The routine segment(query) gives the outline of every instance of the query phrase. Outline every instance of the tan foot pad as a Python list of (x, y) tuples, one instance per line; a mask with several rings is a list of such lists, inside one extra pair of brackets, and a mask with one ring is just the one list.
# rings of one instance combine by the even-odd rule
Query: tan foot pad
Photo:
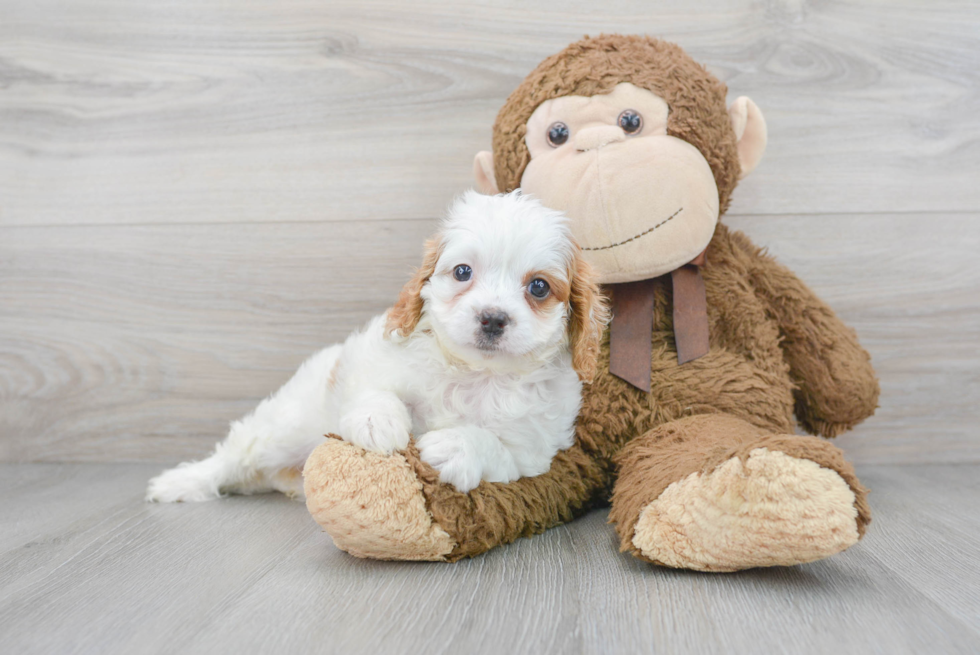
[(708, 474), (694, 473), (668, 487), (657, 499), (642, 510), (635, 529), (633, 544), (645, 557), (668, 566), (706, 571), (731, 571), (757, 567), (798, 564), (822, 559), (845, 549), (859, 541), (855, 495), (847, 483), (835, 472), (806, 459), (798, 459), (779, 452), (758, 448), (750, 452), (744, 466), (739, 458), (730, 459)]
[(421, 484), (405, 458), (399, 454), (388, 456), (366, 451), (349, 443), (330, 438), (316, 448), (307, 461), (304, 471), (304, 487), (309, 512), (332, 538), (337, 547), (355, 556), (365, 558), (403, 560), (443, 560), (454, 548), (453, 540), (442, 528), (435, 524), (425, 505)]

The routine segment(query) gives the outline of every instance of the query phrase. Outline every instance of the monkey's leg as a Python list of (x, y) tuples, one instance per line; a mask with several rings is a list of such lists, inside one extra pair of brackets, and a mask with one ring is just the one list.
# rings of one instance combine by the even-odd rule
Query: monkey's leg
[(329, 533), (337, 546), (355, 556), (378, 559), (453, 561), (485, 552), (492, 547), (541, 532), (583, 513), (610, 481), (609, 470), (596, 462), (578, 444), (557, 454), (548, 473), (532, 478), (524, 478), (512, 483), (483, 483), (465, 495), (438, 481), (438, 472), (420, 460), (413, 441), (406, 451), (388, 456), (372, 453), (333, 437), (319, 446), (308, 459), (303, 473), (307, 505), (314, 519)]
[(764, 566), (789, 565), (818, 560), (846, 549), (861, 538), (871, 518), (864, 489), (840, 450), (825, 440), (813, 437), (771, 433), (728, 415), (706, 415), (686, 418), (662, 425), (629, 443), (616, 458), (619, 469), (610, 516), (621, 538), (622, 548), (641, 559), (666, 566), (707, 571), (731, 571)]

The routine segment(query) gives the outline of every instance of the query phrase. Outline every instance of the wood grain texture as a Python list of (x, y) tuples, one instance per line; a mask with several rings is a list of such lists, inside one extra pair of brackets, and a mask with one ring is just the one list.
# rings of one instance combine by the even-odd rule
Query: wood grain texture
[(892, 463), (980, 461), (980, 430), (976, 421), (980, 398), (980, 267), (975, 253), (980, 251), (980, 214), (911, 214), (895, 215), (844, 214), (827, 216), (733, 217), (728, 224), (749, 234), (758, 246), (766, 246), (772, 255), (793, 270), (854, 329), (870, 354), (881, 384), (880, 408), (874, 417), (836, 440), (850, 458), (860, 462)]
[(166, 4), (109, 0), (0, 1), (0, 225), (358, 220), (432, 217), (452, 194), (469, 186), (473, 153), (490, 145), (490, 126), (505, 97), (536, 63), (587, 32), (646, 32), (677, 41), (730, 85), (731, 96), (750, 94), (769, 117), (770, 149), (762, 164), (736, 195), (731, 214), (980, 210), (980, 28), (980, 4), (964, 0), (847, 3), (739, 0), (699, 3), (696, 10), (685, 0), (562, 3), (532, 2), (370, 2), (177, 0)]
[[(154, 226), (76, 226), (8, 229), (0, 254), (0, 461), (176, 461), (205, 454), (235, 420), (284, 382), (304, 357), (339, 339), (391, 304), (421, 256), (421, 244), (436, 222), (399, 220), (351, 223)], [(980, 462), (975, 413), (980, 401), (980, 299), (980, 214), (895, 215), (742, 216), (729, 221), (797, 272), (853, 326), (872, 355), (884, 389), (878, 415), (838, 441), (857, 462)]]
[(227, 431), (227, 425), (285, 382), (302, 360), (324, 345), (337, 341), (389, 306), (421, 258), (422, 242), (434, 225), (428, 220), (357, 223), (25, 228), (10, 230), (0, 249), (0, 424), (0, 459), (89, 460), (167, 460), (205, 451)]
[(0, 577), (0, 642), (8, 652), (193, 653), (288, 652), (349, 653), (703, 653), (707, 652), (968, 653), (980, 649), (980, 577), (976, 569), (980, 496), (977, 466), (863, 466), (857, 471), (872, 488), (875, 518), (864, 541), (842, 554), (812, 565), (712, 575), (656, 568), (621, 553), (603, 510), (570, 524), (456, 564), (399, 563), (358, 560), (338, 551), (310, 519), (303, 506), (276, 494), (189, 505), (147, 505), (140, 500), (146, 478), (156, 470), (148, 465), (0, 464)]
[(469, 185), (471, 154), (489, 144), (489, 127), (503, 99), (536, 62), (587, 31), (646, 31), (678, 41), (731, 85), (731, 95), (750, 93), (770, 117), (770, 149), (762, 165), (739, 189), (729, 219), (796, 270), (852, 324), (874, 355), (884, 390), (879, 415), (839, 441), (858, 462), (980, 461), (975, 409), (980, 403), (980, 267), (975, 256), (980, 238), (980, 102), (980, 5), (968, 2), (725, 2), (623, 2), (598, 8), (592, 3), (447, 3), (179, 0), (165, 4), (103, 0), (0, 0), (0, 461), (174, 461), (203, 454), (234, 420), (284, 381), (303, 358), (389, 306), (451, 194)]

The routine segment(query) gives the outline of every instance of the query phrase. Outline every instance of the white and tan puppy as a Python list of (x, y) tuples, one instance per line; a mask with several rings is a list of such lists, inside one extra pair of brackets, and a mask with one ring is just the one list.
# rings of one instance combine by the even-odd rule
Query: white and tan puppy
[(414, 434), (422, 459), (439, 471), (441, 479), (465, 493), (483, 481), (506, 482), (547, 472), (555, 453), (572, 445), (583, 380), (591, 381), (607, 312), (591, 273), (570, 235), (563, 215), (518, 192), (490, 197), (470, 191), (455, 203), (437, 235), (429, 240), (422, 267), (404, 288), (395, 306), (339, 345), (330, 346), (311, 357), (284, 386), (243, 419), (232, 424), (229, 435), (206, 460), (181, 464), (150, 481), (146, 499), (165, 502), (210, 500), (227, 493), (251, 494), (276, 490), (303, 497), (300, 470), (311, 451), (331, 432), (368, 450), (389, 453), (404, 448)]

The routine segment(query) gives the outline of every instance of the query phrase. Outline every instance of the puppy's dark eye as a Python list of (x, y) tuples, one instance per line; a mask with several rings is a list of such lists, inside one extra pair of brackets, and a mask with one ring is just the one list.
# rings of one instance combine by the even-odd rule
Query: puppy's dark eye
[(636, 134), (642, 129), (643, 123), (642, 116), (634, 110), (628, 109), (620, 114), (618, 118), (618, 125), (628, 134)]
[(550, 292), (550, 286), (544, 279), (536, 278), (529, 283), (527, 288), (529, 293), (534, 297), (538, 299), (544, 299)]
[(467, 281), (471, 278), (472, 274), (472, 270), (470, 266), (466, 265), (458, 265), (454, 270), (454, 278), (457, 280), (462, 282)]
[(557, 147), (567, 142), (569, 135), (569, 129), (567, 125), (562, 122), (556, 122), (549, 127), (547, 136), (549, 144), (554, 147)]

